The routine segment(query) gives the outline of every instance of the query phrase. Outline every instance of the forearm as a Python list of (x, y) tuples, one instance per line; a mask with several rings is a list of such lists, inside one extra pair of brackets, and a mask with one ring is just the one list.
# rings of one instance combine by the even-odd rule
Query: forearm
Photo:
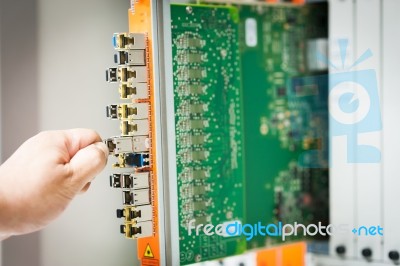
[[(8, 227), (9, 225), (9, 221), (7, 217), (8, 215), (8, 207), (6, 202), (4, 199), (4, 195), (0, 195), (0, 241), (1, 241), (9, 237), (10, 235), (9, 229)], [(0, 190), (1, 192), (1, 188)]]
[(9, 200), (7, 194), (7, 186), (8, 188), (7, 180), (4, 176), (3, 169), (4, 168), (1, 164), (0, 169), (0, 241), (1, 241), (11, 236), (12, 226), (13, 222), (11, 217), (9, 217), (13, 215), (10, 212), (10, 208), (11, 208)]

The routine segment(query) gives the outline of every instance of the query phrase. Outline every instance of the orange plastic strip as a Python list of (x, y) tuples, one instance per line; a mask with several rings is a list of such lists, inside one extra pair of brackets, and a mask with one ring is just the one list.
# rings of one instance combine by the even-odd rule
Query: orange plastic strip
[(295, 4), (305, 4), (305, 0), (292, 0), (292, 3)]
[(257, 252), (257, 265), (260, 266), (305, 266), (305, 261), (306, 249), (307, 247), (305, 242), (300, 242), (298, 243), (291, 244), (275, 247), (270, 249), (264, 250)]
[(147, 50), (148, 58), (149, 80), (150, 100), (149, 98), (150, 106), (150, 111), (149, 118), (151, 122), (151, 131), (150, 135), (152, 144), (150, 157), (151, 185), (151, 200), (154, 212), (153, 215), (153, 227), (154, 233), (152, 237), (138, 239), (138, 258), (143, 266), (153, 266), (160, 265), (160, 247), (159, 232), (158, 209), (158, 192), (156, 161), (156, 147), (155, 143), (156, 139), (156, 128), (154, 116), (155, 116), (154, 101), (155, 97), (154, 88), (153, 57), (152, 45), (153, 41), (152, 36), (152, 22), (151, 5), (150, 0), (140, 0), (135, 2), (133, 9), (129, 9), (129, 32), (134, 33), (146, 33), (148, 37), (148, 46)]

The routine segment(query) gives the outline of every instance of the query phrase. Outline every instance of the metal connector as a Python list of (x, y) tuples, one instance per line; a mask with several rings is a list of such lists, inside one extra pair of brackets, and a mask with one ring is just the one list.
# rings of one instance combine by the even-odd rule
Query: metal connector
[(116, 64), (122, 65), (141, 66), (145, 66), (147, 61), (146, 56), (146, 50), (142, 49), (138, 50), (130, 50), (118, 51), (114, 56), (114, 60)]
[(120, 168), (139, 168), (148, 167), (150, 164), (149, 154), (147, 153), (132, 153), (128, 154), (119, 154), (118, 157), (118, 162), (113, 165), (113, 167)]
[(131, 174), (132, 183), (132, 187), (133, 189), (137, 189), (148, 188), (150, 185), (150, 173), (148, 172), (143, 172), (139, 173)]
[(117, 82), (118, 80), (118, 74), (117, 76), (118, 69), (116, 68), (108, 68), (106, 71), (106, 81), (111, 82), (109, 83), (113, 82)]
[(122, 177), (123, 179), (122, 175), (124, 174), (113, 174), (111, 175), (110, 176), (110, 187), (117, 188), (122, 188)]
[(122, 80), (120, 81), (131, 82), (147, 82), (148, 80), (148, 69), (145, 67), (141, 66), (137, 67), (128, 67), (127, 70), (127, 76), (126, 80)]
[(105, 143), (109, 149), (110, 155), (117, 155), (123, 153), (129, 153), (144, 152), (149, 151), (149, 149), (150, 145), (148, 136), (138, 136), (134, 137), (115, 137), (105, 140)]
[(150, 204), (150, 189), (141, 189), (139, 190), (124, 190), (123, 193), (123, 204), (126, 205), (132, 205), (136, 206)]
[(122, 121), (121, 122), (120, 127), (121, 131), (121, 134), (127, 136), (148, 135), (149, 133), (149, 122), (146, 118), (142, 120)]
[(152, 221), (146, 221), (144, 222), (139, 222), (134, 224), (128, 223), (125, 224), (120, 226), (120, 232), (126, 236), (124, 237), (135, 239), (145, 237), (149, 237), (153, 235), (153, 225)]
[(119, 118), (122, 119), (134, 120), (135, 119), (147, 119), (149, 114), (149, 104), (147, 103), (133, 103), (131, 104), (123, 104), (119, 105)]
[(130, 104), (126, 104), (112, 105), (107, 106), (107, 117), (110, 119), (131, 120), (138, 119), (147, 119), (149, 114), (149, 104), (147, 103), (134, 103)]
[(146, 35), (142, 33), (115, 33), (113, 36), (113, 45), (115, 49), (145, 49), (146, 47)]
[(135, 223), (147, 221), (151, 221), (153, 217), (153, 209), (151, 205), (142, 205), (144, 206), (130, 207), (126, 207), (123, 209), (117, 209), (116, 214), (117, 214), (117, 218), (125, 218), (125, 222), (128, 223), (134, 222)]
[(150, 184), (150, 176), (149, 172), (141, 172), (137, 173), (124, 173), (112, 174), (110, 177), (110, 186), (114, 188), (136, 189), (140, 189), (149, 188)]
[(110, 119), (118, 119), (118, 105), (108, 105), (110, 106), (106, 106), (106, 116)]
[(146, 83), (135, 83), (129, 82), (131, 83), (125, 83), (121, 84), (119, 88), (120, 98), (123, 99), (131, 99), (135, 100), (140, 99), (145, 99), (149, 98), (149, 93), (148, 84)]
[(107, 73), (107, 81), (112, 83), (115, 82), (147, 82), (148, 80), (148, 71), (146, 67), (144, 66), (132, 66), (130, 67), (125, 67), (109, 68), (106, 73)]

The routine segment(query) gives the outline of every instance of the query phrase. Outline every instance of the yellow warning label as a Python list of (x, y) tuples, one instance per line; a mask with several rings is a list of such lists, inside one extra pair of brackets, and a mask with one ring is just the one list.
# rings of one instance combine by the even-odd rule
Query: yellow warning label
[(147, 244), (147, 246), (145, 250), (144, 257), (149, 258), (154, 258), (154, 256), (149, 244)]

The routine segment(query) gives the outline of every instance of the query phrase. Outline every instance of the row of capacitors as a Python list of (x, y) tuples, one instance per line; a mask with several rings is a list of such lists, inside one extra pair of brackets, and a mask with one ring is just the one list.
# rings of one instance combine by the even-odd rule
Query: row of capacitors
[(151, 195), (150, 146), (150, 112), (149, 75), (147, 49), (147, 35), (140, 33), (116, 33), (113, 37), (113, 45), (116, 50), (114, 61), (119, 66), (110, 68), (106, 72), (107, 82), (118, 84), (120, 97), (125, 103), (108, 105), (106, 108), (107, 118), (120, 121), (121, 136), (112, 137), (105, 140), (111, 155), (117, 157), (117, 162), (112, 166), (120, 171), (110, 176), (110, 187), (122, 189), (123, 208), (117, 210), (117, 217), (125, 220), (119, 231), (127, 237), (134, 239), (153, 235), (153, 209), (151, 203)]

